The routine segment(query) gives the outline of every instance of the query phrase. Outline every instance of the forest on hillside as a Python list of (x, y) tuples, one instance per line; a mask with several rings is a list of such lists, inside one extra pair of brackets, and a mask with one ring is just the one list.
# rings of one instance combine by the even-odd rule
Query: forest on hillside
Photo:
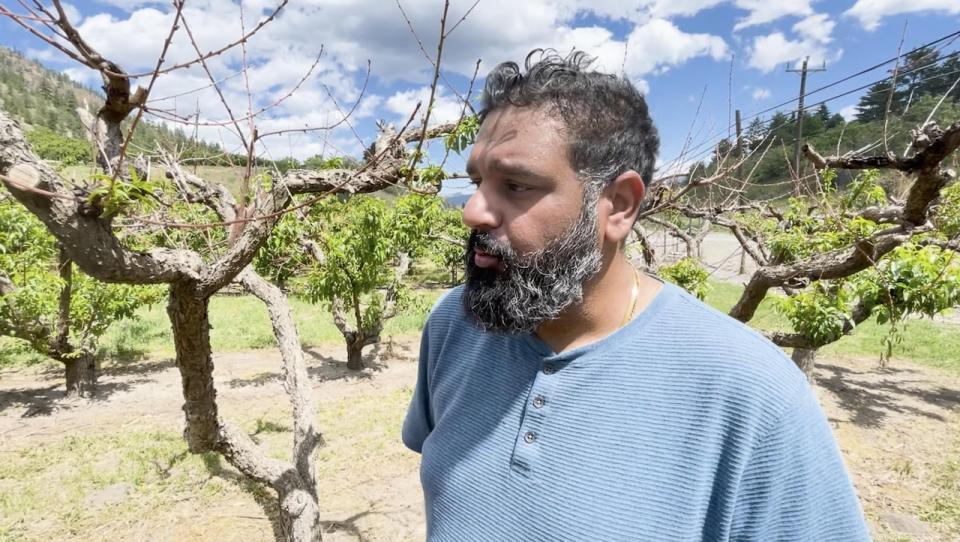
[[(852, 152), (869, 153), (886, 148), (901, 154), (912, 140), (911, 130), (928, 122), (948, 123), (960, 116), (960, 86), (951, 87), (960, 72), (960, 54), (954, 52), (943, 56), (933, 47), (922, 47), (904, 56), (893, 85), (889, 74), (868, 86), (857, 103), (855, 116), (850, 122), (827, 106), (838, 96), (830, 96), (827, 87), (825, 97), (811, 96), (804, 108), (802, 124), (803, 133), (802, 142), (822, 151), (840, 155)], [(758, 115), (747, 118), (743, 136), (743, 153), (748, 157), (742, 166), (743, 171), (752, 173), (749, 190), (750, 197), (771, 198), (790, 192), (792, 187), (779, 182), (791, 178), (797, 127), (797, 114), (777, 110), (768, 118)], [(721, 139), (713, 148), (691, 148), (689, 154), (693, 164), (690, 169), (691, 178), (709, 177), (734, 161), (738, 152), (735, 136)], [(838, 183), (844, 186), (853, 177), (849, 172), (840, 172)]]

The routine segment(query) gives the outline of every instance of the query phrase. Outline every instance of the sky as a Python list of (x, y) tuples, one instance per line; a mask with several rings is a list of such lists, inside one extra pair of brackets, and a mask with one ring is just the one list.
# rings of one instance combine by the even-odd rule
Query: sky
[[(826, 69), (808, 74), (808, 93), (860, 71), (960, 29), (960, 0), (478, 0), (451, 0), (440, 82), (430, 124), (457, 119), (479, 59), (481, 67), (472, 95), (476, 99), (484, 74), (502, 61), (521, 61), (533, 48), (552, 48), (564, 54), (576, 47), (597, 58), (595, 68), (627, 77), (645, 94), (662, 140), (657, 174), (668, 174), (707, 154), (720, 138), (732, 134), (733, 109), (741, 110), (746, 123), (759, 112), (781, 104), (784, 111), (795, 109), (800, 77), (787, 69), (809, 56), (809, 66)], [(255, 120), (259, 132), (337, 125), (331, 129), (283, 134), (266, 138), (261, 153), (269, 158), (350, 155), (357, 157), (375, 138), (378, 120), (402, 127), (420, 101), (425, 109), (434, 68), (426, 56), (436, 56), (442, 0), (293, 0), (245, 45), (209, 59), (208, 67), (237, 117), (266, 108)], [(75, 26), (96, 50), (131, 73), (149, 73), (155, 66), (173, 18), (171, 3), (146, 0), (73, 0), (65, 9)], [(174, 36), (165, 66), (197, 57), (186, 30), (190, 29), (201, 51), (216, 50), (238, 39), (277, 8), (278, 0), (186, 0), (183, 25)], [(157, 77), (151, 96), (150, 107), (186, 118), (200, 112), (199, 136), (241, 153), (237, 137), (218, 124), (229, 118), (203, 67), (196, 66)], [(70, 60), (11, 21), (1, 19), (0, 45), (12, 47), (85, 85), (97, 88), (100, 75)], [(831, 98), (889, 75), (892, 63), (806, 97), (808, 104)], [(828, 101), (829, 109), (851, 119), (861, 90)], [(960, 50), (960, 38), (937, 43), (943, 54)], [(450, 171), (462, 171), (463, 158), (453, 155), (445, 164)], [(14, 0), (0, 0), (0, 5), (20, 14), (23, 10)], [(466, 183), (453, 181), (445, 192), (465, 190)], [(438, 162), (443, 156), (435, 145), (429, 157)], [(147, 86), (148, 76), (136, 81)]]

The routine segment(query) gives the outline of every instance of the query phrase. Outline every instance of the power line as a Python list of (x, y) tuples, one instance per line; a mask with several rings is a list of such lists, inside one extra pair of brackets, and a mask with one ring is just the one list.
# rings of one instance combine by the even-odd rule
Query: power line
[[(960, 37), (960, 30), (952, 33), (917, 47), (909, 51), (845, 77), (815, 89), (805, 95), (808, 96), (830, 88), (875, 70), (906, 56), (952, 38)], [(787, 105), (792, 105), (798, 99), (791, 99), (756, 113), (747, 118), (751, 118), (762, 115)], [(943, 57), (937, 60), (941, 60), (947, 57)]]
[[(811, 107), (816, 106), (870, 87), (878, 83), (890, 80), (893, 76), (888, 76), (870, 83), (831, 97), (816, 103)], [(960, 49), (942, 57), (939, 57), (937, 61), (900, 72), (899, 75), (901, 76), (925, 69), (950, 59), (951, 58), (960, 55)], [(710, 148), (707, 152), (712, 152), (712, 147), (724, 137), (721, 135), (710, 136), (714, 139), (706, 140), (688, 149), (687, 152), (699, 149), (709, 144)], [(758, 117), (764, 112), (772, 111), (768, 109), (762, 112), (753, 114), (742, 120), (751, 120)], [(796, 100), (792, 100), (786, 103), (792, 104)], [(805, 94), (808, 96), (814, 92)], [(934, 78), (939, 76), (931, 76)], [(768, 129), (775, 129), (773, 127)]]
[[(935, 44), (950, 40), (955, 41), (960, 35), (960, 31), (957, 31), (915, 48), (907, 52), (843, 78), (803, 94), (803, 96), (809, 96), (879, 68), (889, 63)], [(701, 157), (713, 151), (712, 147), (724, 138), (721, 131), (717, 130), (706, 140), (688, 149), (667, 163), (672, 163), (684, 158), (691, 152), (709, 146), (704, 152), (699, 152), (694, 156)], [(804, 108), (806, 110), (864, 89), (892, 78), (888, 76), (846, 92), (831, 97)], [(900, 72), (900, 76), (922, 70), (941, 63), (960, 54), (960, 49), (938, 58), (933, 62), (904, 71)], [(798, 102), (799, 98), (795, 98), (781, 103), (745, 117), (741, 121), (748, 121), (784, 106)], [(940, 74), (932, 78), (950, 74)], [(770, 127), (769, 130), (775, 129), (777, 127)], [(730, 127), (725, 128), (729, 132)]]
[[(804, 112), (811, 110), (829, 102), (870, 87), (889, 78), (885, 78), (866, 85), (841, 93), (811, 104), (804, 107)], [(917, 81), (917, 83), (942, 78), (960, 73), (960, 69), (931, 76)], [(712, 145), (711, 147), (699, 152), (690, 159), (697, 160), (715, 151)], [(790, 121), (788, 118), (775, 125), (773, 124), (766, 129), (768, 133), (781, 127), (787, 125)], [(866, 94), (867, 95), (879, 92), (887, 92), (886, 88)], [(716, 143), (724, 138), (715, 139)], [(958, 52), (954, 54), (960, 54), (959, 50)]]
[(800, 73), (801, 75), (796, 124), (795, 161), (794, 166), (798, 176), (801, 168), (801, 153), (800, 142), (802, 139), (802, 131), (804, 112), (804, 101), (807, 75), (810, 71), (815, 72), (826, 71), (825, 61), (821, 68), (808, 68), (809, 57), (805, 57), (802, 63), (802, 68), (799, 70), (789, 68), (785, 71), (793, 73)]

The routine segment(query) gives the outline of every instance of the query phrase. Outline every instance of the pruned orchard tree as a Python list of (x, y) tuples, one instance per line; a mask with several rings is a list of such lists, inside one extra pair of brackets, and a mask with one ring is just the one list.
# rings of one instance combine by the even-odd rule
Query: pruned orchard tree
[[(811, 377), (817, 349), (842, 337), (870, 318), (892, 325), (881, 359), (889, 358), (893, 345), (901, 339), (899, 324), (910, 315), (933, 316), (960, 303), (960, 185), (955, 180), (956, 149), (960, 146), (960, 121), (943, 130), (931, 122), (915, 130), (908, 153), (900, 157), (892, 152), (877, 156), (848, 155), (825, 158), (807, 144), (803, 152), (816, 169), (816, 192), (793, 195), (784, 207), (765, 202), (742, 202), (734, 189), (724, 201), (690, 198), (691, 190), (728, 178), (738, 163), (712, 176), (699, 179), (654, 204), (644, 215), (666, 211), (704, 220), (730, 231), (756, 265), (730, 315), (746, 323), (753, 319), (761, 302), (776, 288), (787, 295), (777, 298), (776, 308), (790, 320), (793, 330), (764, 332), (776, 345), (793, 348), (793, 360)], [(904, 193), (890, 193), (881, 181), (884, 171), (913, 179)], [(835, 183), (837, 170), (860, 172), (850, 184), (840, 189)], [(743, 189), (750, 177), (733, 183)]]
[(404, 282), (413, 260), (427, 256), (432, 245), (429, 237), (447, 234), (440, 229), (448, 224), (440, 221), (442, 205), (439, 199), (416, 194), (400, 197), (391, 205), (380, 199), (360, 195), (341, 199), (329, 198), (315, 207), (311, 213), (317, 231), (316, 240), (305, 245), (315, 261), (307, 273), (304, 288), (306, 297), (314, 302), (325, 302), (330, 308), (335, 324), (345, 339), (348, 369), (361, 371), (364, 367), (362, 348), (379, 343), (386, 322), (414, 301), (410, 290)]
[(102, 285), (81, 272), (74, 272), (72, 261), (38, 220), (7, 195), (0, 193), (0, 335), (23, 340), (36, 352), (64, 364), (66, 398), (90, 398), (96, 393), (97, 373), (96, 353), (99, 340), (111, 324), (124, 318), (135, 318), (136, 308), (159, 301), (163, 291), (156, 287), (140, 287), (118, 284)]
[[(321, 529), (313, 453), (322, 442), (301, 347), (287, 302), (278, 288), (261, 277), (249, 266), (283, 215), (298, 207), (306, 207), (331, 194), (361, 194), (397, 185), (435, 192), (438, 187), (425, 185), (417, 167), (425, 140), (446, 135), (451, 127), (427, 128), (433, 103), (427, 103), (420, 130), (383, 131), (358, 169), (293, 170), (281, 175), (260, 175), (255, 166), (257, 150), (264, 137), (284, 132), (259, 132), (253, 122), (260, 110), (239, 118), (222, 99), (230, 121), (246, 152), (240, 198), (235, 199), (227, 190), (178, 168), (175, 158), (166, 165), (177, 192), (191, 202), (208, 206), (221, 218), (219, 223), (183, 224), (164, 214), (165, 204), (155, 211), (156, 190), (142, 163), (125, 160), (133, 131), (148, 107), (147, 100), (158, 75), (192, 66), (202, 66), (215, 90), (222, 96), (207, 60), (234, 47), (240, 47), (277, 16), (286, 0), (238, 39), (214, 51), (201, 52), (183, 12), (183, 0), (173, 0), (173, 21), (154, 71), (134, 75), (98, 53), (71, 24), (59, 0), (50, 9), (39, 2), (23, 5), (28, 14), (16, 14), (0, 6), (0, 12), (66, 55), (102, 75), (106, 99), (98, 114), (98, 161), (103, 172), (84, 184), (68, 182), (33, 153), (19, 125), (0, 111), (0, 179), (12, 196), (40, 221), (61, 246), (65, 256), (91, 277), (110, 284), (167, 285), (167, 305), (183, 387), (186, 439), (191, 453), (217, 452), (245, 476), (270, 487), (278, 493), (281, 530), (285, 539), (301, 541), (321, 539)], [(267, 304), (283, 360), (282, 374), (293, 412), (293, 449), (290, 461), (276, 460), (260, 449), (247, 433), (219, 416), (214, 385), (209, 316), (209, 298), (235, 279)], [(131, 222), (163, 229), (228, 229), (219, 251), (202, 253), (185, 246), (144, 246), (129, 241), (118, 228)], [(189, 36), (197, 57), (174, 65), (165, 65), (165, 57), (174, 35), (182, 29)], [(434, 60), (434, 88), (439, 75), (446, 17), (445, 4), (437, 54)], [(133, 89), (134, 78), (148, 78), (147, 86)], [(405, 145), (416, 141), (416, 150), (411, 153)]]
[(462, 222), (462, 212), (458, 209), (444, 207), (439, 210), (438, 216), (433, 221), (434, 227), (432, 232), (428, 234), (427, 239), (432, 245), (428, 252), (434, 263), (449, 271), (450, 275), (449, 286), (456, 286), (460, 281), (460, 274), (464, 266), (464, 258), (469, 230)]

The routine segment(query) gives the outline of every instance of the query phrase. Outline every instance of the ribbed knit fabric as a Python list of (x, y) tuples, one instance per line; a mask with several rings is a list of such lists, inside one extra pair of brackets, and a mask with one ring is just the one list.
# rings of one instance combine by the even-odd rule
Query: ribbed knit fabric
[(536, 336), (510, 336), (482, 332), (466, 318), (457, 288), (436, 305), (423, 332), (418, 382), (403, 428), (403, 443), (422, 454), (421, 475), (425, 498), (429, 541), (576, 541), (655, 540), (856, 541), (869, 539), (858, 502), (826, 420), (803, 375), (778, 348), (747, 327), (710, 308), (677, 287), (666, 283), (650, 305), (631, 323), (601, 341), (556, 355)]

